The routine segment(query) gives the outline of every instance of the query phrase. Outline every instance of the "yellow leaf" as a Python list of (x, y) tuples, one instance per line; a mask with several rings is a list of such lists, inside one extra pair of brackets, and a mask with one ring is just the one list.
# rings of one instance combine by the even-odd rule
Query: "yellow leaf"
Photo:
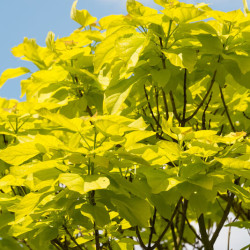
[(81, 11), (76, 9), (76, 7), (78, 0), (77, 0), (73, 3), (71, 11), (71, 18), (82, 26), (85, 27), (93, 23), (97, 20), (97, 18), (90, 15), (90, 13), (86, 10), (81, 10)]
[(13, 69), (8, 69), (3, 72), (0, 78), (0, 87), (2, 87), (5, 82), (9, 79), (21, 76), (22, 75), (30, 72), (30, 70), (24, 67), (21, 67)]

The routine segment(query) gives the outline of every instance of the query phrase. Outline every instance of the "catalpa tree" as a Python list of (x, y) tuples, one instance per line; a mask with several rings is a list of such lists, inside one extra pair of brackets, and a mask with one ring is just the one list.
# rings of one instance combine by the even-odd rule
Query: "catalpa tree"
[[(145, 6), (134, 0), (127, 0), (127, 15), (111, 15), (97, 21), (87, 10), (78, 10), (74, 1), (70, 16), (81, 26), (67, 37), (56, 39), (53, 33), (49, 31), (46, 41), (46, 47), (39, 46), (34, 39), (25, 38), (23, 43), (12, 49), (13, 55), (32, 62), (38, 68), (25, 80), (21, 81), (21, 95), (26, 97), (26, 101), (0, 99), (0, 148), (0, 209), (0, 249), (89, 249), (183, 249), (190, 245), (195, 249), (212, 250), (223, 226), (250, 229), (250, 122), (249, 94), (250, 64), (250, 16), (245, 1), (245, 13), (239, 10), (226, 13), (213, 10), (206, 4), (191, 5), (174, 0), (154, 0), (162, 7), (160, 12)], [(8, 79), (30, 72), (26, 67), (4, 70), (0, 79), (1, 87)], [(229, 213), (234, 214), (234, 220), (229, 223)]]

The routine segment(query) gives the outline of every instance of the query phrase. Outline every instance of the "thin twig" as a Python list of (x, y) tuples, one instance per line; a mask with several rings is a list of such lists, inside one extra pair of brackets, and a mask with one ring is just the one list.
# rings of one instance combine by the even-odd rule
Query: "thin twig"
[(250, 120), (250, 118), (244, 111), (243, 114), (246, 118)]
[(95, 238), (96, 250), (99, 250), (100, 249), (100, 245), (99, 238), (100, 238), (98, 229), (96, 229), (96, 223), (94, 223)]
[(178, 246), (177, 250), (180, 248), (183, 237), (185, 225), (185, 221), (187, 210), (188, 204), (188, 200), (184, 199), (182, 211), (183, 214), (182, 215), (181, 223), (180, 228), (179, 237)]
[(183, 128), (185, 125), (185, 121), (186, 123), (185, 118), (186, 113), (187, 99), (187, 70), (185, 67), (184, 74), (184, 81), (183, 86), (184, 100), (183, 111), (181, 125)]
[(63, 225), (63, 227), (65, 231), (69, 236), (70, 238), (76, 245), (80, 250), (83, 250), (83, 248), (78, 244), (76, 240), (71, 234), (67, 228), (66, 225)]
[(177, 238), (174, 230), (175, 228), (173, 223), (171, 223), (171, 230), (174, 244), (175, 250), (177, 250), (178, 249)]
[(149, 249), (154, 249), (159, 246), (162, 239), (168, 230), (171, 225), (176, 214), (178, 210), (182, 200), (182, 197), (181, 197), (178, 202), (170, 219), (167, 225), (160, 236), (159, 237), (158, 239), (152, 247), (148, 248)]
[(149, 109), (153, 119), (154, 119), (157, 125), (157, 127), (161, 128), (161, 126), (155, 116), (152, 109), (149, 99), (145, 85), (144, 86), (144, 91), (148, 106)]
[(171, 89), (169, 93), (172, 106), (173, 112), (178, 122), (181, 123), (181, 120), (179, 115), (178, 115), (175, 103), (174, 97), (172, 92)]
[(167, 121), (169, 118), (169, 114), (168, 111), (169, 113), (168, 108), (168, 104), (167, 103), (165, 91), (164, 91), (162, 87), (161, 91), (162, 89), (162, 93), (164, 104), (165, 109), (166, 119)]
[(219, 87), (222, 101), (223, 103), (223, 105), (225, 109), (226, 114), (230, 124), (231, 128), (235, 133), (236, 131), (236, 130), (233, 124), (228, 110), (224, 97), (223, 92), (221, 87)]
[(205, 130), (206, 130), (206, 112), (209, 106), (209, 104), (211, 101), (213, 92), (211, 92), (210, 97), (207, 103), (203, 112), (202, 119), (202, 129)]
[(193, 114), (189, 116), (189, 117), (185, 119), (186, 122), (193, 118), (196, 115), (199, 110), (203, 105), (206, 99), (210, 93), (214, 84), (217, 72), (217, 70), (215, 70), (212, 78), (211, 81), (210, 85), (204, 97), (196, 109), (193, 113)]
[(150, 230), (150, 234), (149, 239), (148, 247), (151, 247), (152, 238), (155, 231), (155, 227), (154, 229), (155, 225), (156, 217), (156, 213), (157, 211), (155, 207), (154, 210), (153, 218)]
[(230, 209), (232, 206), (234, 199), (234, 194), (232, 193), (229, 198), (228, 203), (225, 210), (224, 211), (223, 215), (211, 239), (211, 241), (210, 241), (212, 246), (213, 246), (217, 238), (218, 237), (221, 230), (227, 218), (230, 211)]
[(188, 227), (190, 228), (195, 235), (198, 240), (199, 238), (200, 242), (202, 240), (200, 236), (199, 236), (194, 228), (190, 223), (187, 217), (185, 217)]
[(136, 234), (138, 238), (140, 245), (142, 248), (143, 249), (147, 249), (147, 248), (144, 243), (141, 237), (140, 232), (138, 226), (136, 226), (135, 230), (136, 228)]
[(231, 230), (231, 226), (229, 226), (228, 235), (228, 239), (227, 250), (230, 250), (230, 242)]
[[(150, 125), (153, 131), (155, 132), (155, 130), (151, 122)], [(147, 117), (145, 110), (142, 108), (142, 110), (145, 116)]]
[(157, 112), (157, 122), (158, 120), (157, 127), (157, 131), (159, 128), (158, 124), (160, 123), (160, 118), (159, 103), (159, 92), (158, 88), (155, 87), (155, 97)]

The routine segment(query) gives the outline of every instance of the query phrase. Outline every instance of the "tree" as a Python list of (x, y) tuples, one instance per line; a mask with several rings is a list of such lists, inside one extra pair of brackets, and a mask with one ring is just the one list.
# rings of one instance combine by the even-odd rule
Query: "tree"
[[(250, 48), (250, 17), (246, 8), (245, 15), (239, 10), (227, 13), (213, 10), (205, 4), (191, 5), (172, 0), (155, 0), (163, 9), (160, 13), (133, 0), (128, 0), (127, 5), (128, 16), (114, 15), (105, 17), (98, 21), (85, 10), (76, 10), (77, 0), (72, 6), (71, 17), (82, 26), (67, 37), (56, 39), (53, 33), (49, 31), (46, 41), (47, 48), (37, 45), (34, 39), (25, 38), (23, 43), (12, 49), (13, 55), (32, 62), (38, 70), (21, 82), (22, 96), (26, 95), (26, 101), (0, 99), (1, 114), (0, 119), (1, 148), (0, 155), (0, 205), (1, 209), (0, 222), (0, 249), (133, 249), (136, 244), (142, 249), (182, 249), (191, 244), (196, 249), (211, 250), (224, 225), (250, 229), (250, 153), (249, 128), (250, 110), (249, 106)], [(1, 86), (10, 78), (31, 72), (26, 68), (7, 69), (0, 78)], [(229, 225), (227, 221), (230, 211), (235, 215), (235, 220)], [(190, 222), (197, 222), (198, 228), (193, 227)]]

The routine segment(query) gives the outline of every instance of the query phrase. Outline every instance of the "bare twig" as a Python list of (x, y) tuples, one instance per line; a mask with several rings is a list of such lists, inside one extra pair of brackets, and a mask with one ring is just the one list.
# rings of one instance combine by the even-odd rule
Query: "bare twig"
[(165, 91), (164, 91), (162, 87), (162, 93), (164, 104), (165, 110), (166, 120), (170, 119), (169, 118), (168, 104), (167, 103)]
[(179, 249), (178, 248), (177, 239), (175, 232), (175, 228), (173, 223), (171, 223), (171, 230), (174, 244), (175, 250)]
[(202, 242), (204, 245), (205, 250), (213, 250), (212, 244), (210, 244), (210, 243), (207, 232), (206, 233), (206, 228), (205, 223), (204, 216), (202, 213), (198, 219), (198, 222), (201, 236)]
[(178, 202), (170, 219), (167, 225), (160, 236), (159, 237), (158, 239), (152, 247), (148, 248), (149, 249), (154, 249), (159, 246), (162, 239), (168, 230), (171, 225), (176, 214), (178, 210), (182, 200), (182, 197), (181, 197)]
[(184, 77), (183, 90), (184, 98), (183, 111), (181, 125), (183, 128), (185, 125), (185, 121), (186, 123), (185, 118), (186, 113), (187, 99), (187, 70), (185, 67), (184, 73)]
[(172, 91), (169, 92), (169, 93), (172, 106), (173, 112), (178, 122), (181, 123), (181, 119), (177, 112), (177, 111), (174, 98)]
[(223, 103), (223, 105), (225, 109), (226, 114), (230, 124), (231, 128), (235, 133), (236, 131), (236, 130), (232, 122), (228, 109), (226, 104), (225, 101), (222, 89), (223, 88), (219, 87), (222, 101)]
[(147, 248), (144, 243), (141, 237), (140, 232), (138, 226), (136, 226), (135, 230), (136, 228), (136, 234), (138, 238), (140, 245), (142, 248), (143, 249), (147, 249)]
[(211, 80), (210, 85), (205, 95), (200, 103), (196, 109), (193, 113), (193, 114), (189, 116), (189, 117), (185, 119), (186, 122), (193, 118), (197, 113), (201, 107), (202, 107), (204, 103), (211, 91), (214, 84), (217, 72), (217, 70), (215, 70), (213, 76)]
[(144, 91), (148, 106), (149, 109), (152, 117), (155, 121), (157, 125), (157, 128), (161, 128), (161, 125), (160, 125), (158, 120), (156, 118), (153, 112), (149, 99), (145, 85), (144, 86)]
[(67, 228), (66, 225), (63, 225), (63, 227), (65, 231), (69, 236), (70, 238), (76, 245), (80, 250), (83, 250), (83, 248), (78, 244), (76, 240), (71, 234)]
[(155, 225), (156, 219), (156, 213), (157, 211), (155, 207), (154, 210), (153, 219), (151, 224), (150, 233), (148, 247), (151, 247), (152, 238), (155, 231), (155, 227), (154, 229)]
[(179, 235), (178, 246), (177, 250), (180, 248), (183, 237), (185, 225), (185, 221), (187, 210), (188, 204), (188, 200), (184, 199), (184, 201), (182, 205), (183, 205), (182, 208), (182, 215), (180, 228)]
[(202, 119), (202, 129), (205, 130), (206, 130), (206, 112), (209, 106), (209, 104), (211, 101), (213, 92), (212, 91), (209, 99), (207, 103), (203, 112)]

